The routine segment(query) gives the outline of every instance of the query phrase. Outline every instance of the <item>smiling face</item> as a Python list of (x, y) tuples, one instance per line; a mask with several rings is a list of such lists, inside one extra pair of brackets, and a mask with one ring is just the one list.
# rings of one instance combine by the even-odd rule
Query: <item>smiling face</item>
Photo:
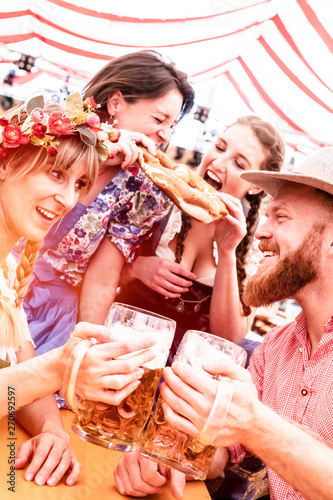
[(112, 118), (117, 120), (116, 127), (119, 129), (124, 129), (145, 134), (157, 144), (169, 142), (173, 127), (177, 124), (180, 114), (183, 102), (183, 97), (179, 90), (174, 89), (161, 97), (150, 99), (139, 99), (132, 103), (126, 102), (119, 90), (109, 97), (107, 108), (109, 113)]
[(234, 196), (240, 199), (245, 196), (252, 186), (251, 184), (240, 178), (240, 174), (245, 171), (252, 170), (259, 170), (265, 159), (265, 154), (260, 143), (249, 126), (236, 124), (228, 128), (217, 140), (204, 156), (200, 165), (198, 172), (203, 178), (217, 190)]
[(276, 301), (291, 297), (297, 297), (297, 292), (305, 287), (309, 283), (315, 282), (320, 275), (321, 267), (322, 248), (329, 247), (330, 243), (330, 237), (329, 226), (332, 212), (328, 210), (326, 218), (322, 200), (316, 191), (310, 187), (292, 183), (286, 183), (281, 189), (267, 210), (267, 220), (256, 232), (256, 237), (260, 239), (259, 248), (263, 253), (263, 258), (256, 274), (249, 279), (243, 297), (246, 304), (256, 306), (268, 305)]
[(21, 237), (35, 241), (43, 239), (51, 226), (75, 206), (81, 191), (85, 187), (87, 182), (83, 165), (80, 163), (75, 166), (73, 165), (70, 170), (61, 172), (50, 168), (49, 170), (36, 173), (29, 173), (13, 180), (8, 179), (3, 182), (0, 192), (0, 220), (2, 236), (6, 238), (7, 246), (12, 247)]

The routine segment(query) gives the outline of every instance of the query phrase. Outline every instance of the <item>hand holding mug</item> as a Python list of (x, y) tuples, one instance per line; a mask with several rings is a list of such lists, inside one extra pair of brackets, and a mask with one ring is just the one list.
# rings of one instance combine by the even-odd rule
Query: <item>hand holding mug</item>
[[(113, 303), (105, 324), (109, 330), (109, 344), (98, 345), (94, 338), (87, 339), (76, 345), (72, 353), (64, 381), (65, 397), (76, 414), (72, 427), (73, 431), (85, 440), (101, 446), (121, 451), (129, 451), (140, 439), (140, 435), (151, 412), (159, 380), (166, 362), (175, 331), (175, 322), (156, 314), (123, 304)], [(99, 389), (89, 393), (86, 386), (94, 386)], [(86, 371), (90, 374), (90, 380), (79, 374)], [(89, 363), (93, 364), (94, 368), (89, 370)]]
[(203, 369), (203, 362), (210, 360), (219, 360), (228, 357), (235, 363), (245, 365), (246, 351), (240, 347), (224, 339), (204, 332), (189, 330), (185, 334), (177, 350), (172, 367), (164, 370), (165, 382), (161, 387), (161, 392), (157, 402), (156, 408), (148, 424), (140, 450), (143, 455), (153, 460), (167, 465), (201, 480), (205, 479), (216, 451), (215, 447), (211, 445), (214, 441), (219, 432), (229, 408), (233, 393), (231, 381), (218, 375), (213, 376)]

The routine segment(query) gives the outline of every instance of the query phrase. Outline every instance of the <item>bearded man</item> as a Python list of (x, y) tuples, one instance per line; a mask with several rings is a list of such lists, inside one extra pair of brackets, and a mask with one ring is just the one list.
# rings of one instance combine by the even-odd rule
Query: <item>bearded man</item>
[[(233, 386), (233, 398), (226, 419), (220, 423), (220, 428), (212, 444), (219, 447), (210, 472), (210, 478), (222, 473), (224, 468), (236, 466), (247, 456), (254, 454), (267, 464), (271, 500), (328, 500), (333, 498), (333, 280), (333, 148), (324, 148), (310, 157), (292, 172), (251, 171), (242, 173), (243, 178), (259, 186), (272, 196), (272, 201), (267, 210), (267, 220), (256, 231), (263, 257), (257, 272), (248, 282), (243, 298), (246, 303), (256, 307), (291, 297), (297, 300), (302, 310), (293, 322), (273, 329), (266, 335), (262, 345), (255, 349), (248, 370), (236, 366), (228, 359), (203, 365), (207, 372), (215, 375), (219, 374), (230, 378)], [(175, 368), (166, 368), (161, 393), (166, 403), (164, 409), (166, 419), (180, 430), (197, 437), (209, 416), (215, 397), (215, 393), (184, 364), (179, 363)], [(142, 484), (137, 483), (135, 488), (144, 492), (144, 481), (157, 491), (158, 474), (170, 479), (172, 492), (175, 498), (180, 498), (185, 484), (185, 477), (174, 470), (171, 475), (161, 471), (152, 462), (148, 465), (139, 457)]]

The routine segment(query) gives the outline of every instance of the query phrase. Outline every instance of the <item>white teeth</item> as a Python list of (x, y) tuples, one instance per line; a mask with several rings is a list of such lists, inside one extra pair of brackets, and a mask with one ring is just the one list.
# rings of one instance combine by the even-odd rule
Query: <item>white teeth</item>
[(206, 172), (209, 177), (213, 180), (218, 183), (221, 183), (221, 181), (217, 175), (212, 172), (212, 171), (209, 170)]
[(38, 207), (37, 206), (37, 210), (40, 212), (45, 216), (51, 220), (53, 220), (55, 218), (55, 214), (52, 213), (45, 210), (45, 209)]
[(272, 251), (264, 251), (263, 254), (264, 252), (264, 257), (272, 257), (276, 255), (276, 253)]

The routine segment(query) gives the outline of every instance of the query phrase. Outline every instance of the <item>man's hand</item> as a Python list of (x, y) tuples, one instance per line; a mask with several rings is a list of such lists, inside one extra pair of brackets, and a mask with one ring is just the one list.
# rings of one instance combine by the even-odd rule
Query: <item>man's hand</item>
[(138, 497), (144, 497), (150, 494), (158, 494), (162, 492), (162, 486), (169, 481), (172, 493), (175, 498), (180, 500), (183, 496), (186, 480), (184, 474), (175, 470), (166, 467), (149, 460), (137, 452), (125, 453), (124, 458), (118, 463), (114, 473), (114, 477), (117, 488), (120, 494)]
[[(164, 377), (165, 381), (161, 386), (161, 395), (164, 401), (163, 408), (166, 420), (178, 430), (194, 437), (198, 436), (208, 418), (215, 399), (218, 382), (202, 370), (195, 369), (182, 362), (177, 362), (171, 367), (164, 368)], [(218, 447), (226, 447), (241, 443), (251, 449), (251, 432), (254, 424), (263, 412), (263, 405), (259, 402), (257, 392), (253, 384), (250, 373), (242, 367), (237, 366), (230, 358), (226, 357), (211, 363), (205, 362), (202, 367), (212, 375), (219, 375), (229, 378), (233, 387), (233, 397), (227, 415), (222, 422), (217, 414), (212, 425), (218, 429), (217, 435), (211, 444)]]

